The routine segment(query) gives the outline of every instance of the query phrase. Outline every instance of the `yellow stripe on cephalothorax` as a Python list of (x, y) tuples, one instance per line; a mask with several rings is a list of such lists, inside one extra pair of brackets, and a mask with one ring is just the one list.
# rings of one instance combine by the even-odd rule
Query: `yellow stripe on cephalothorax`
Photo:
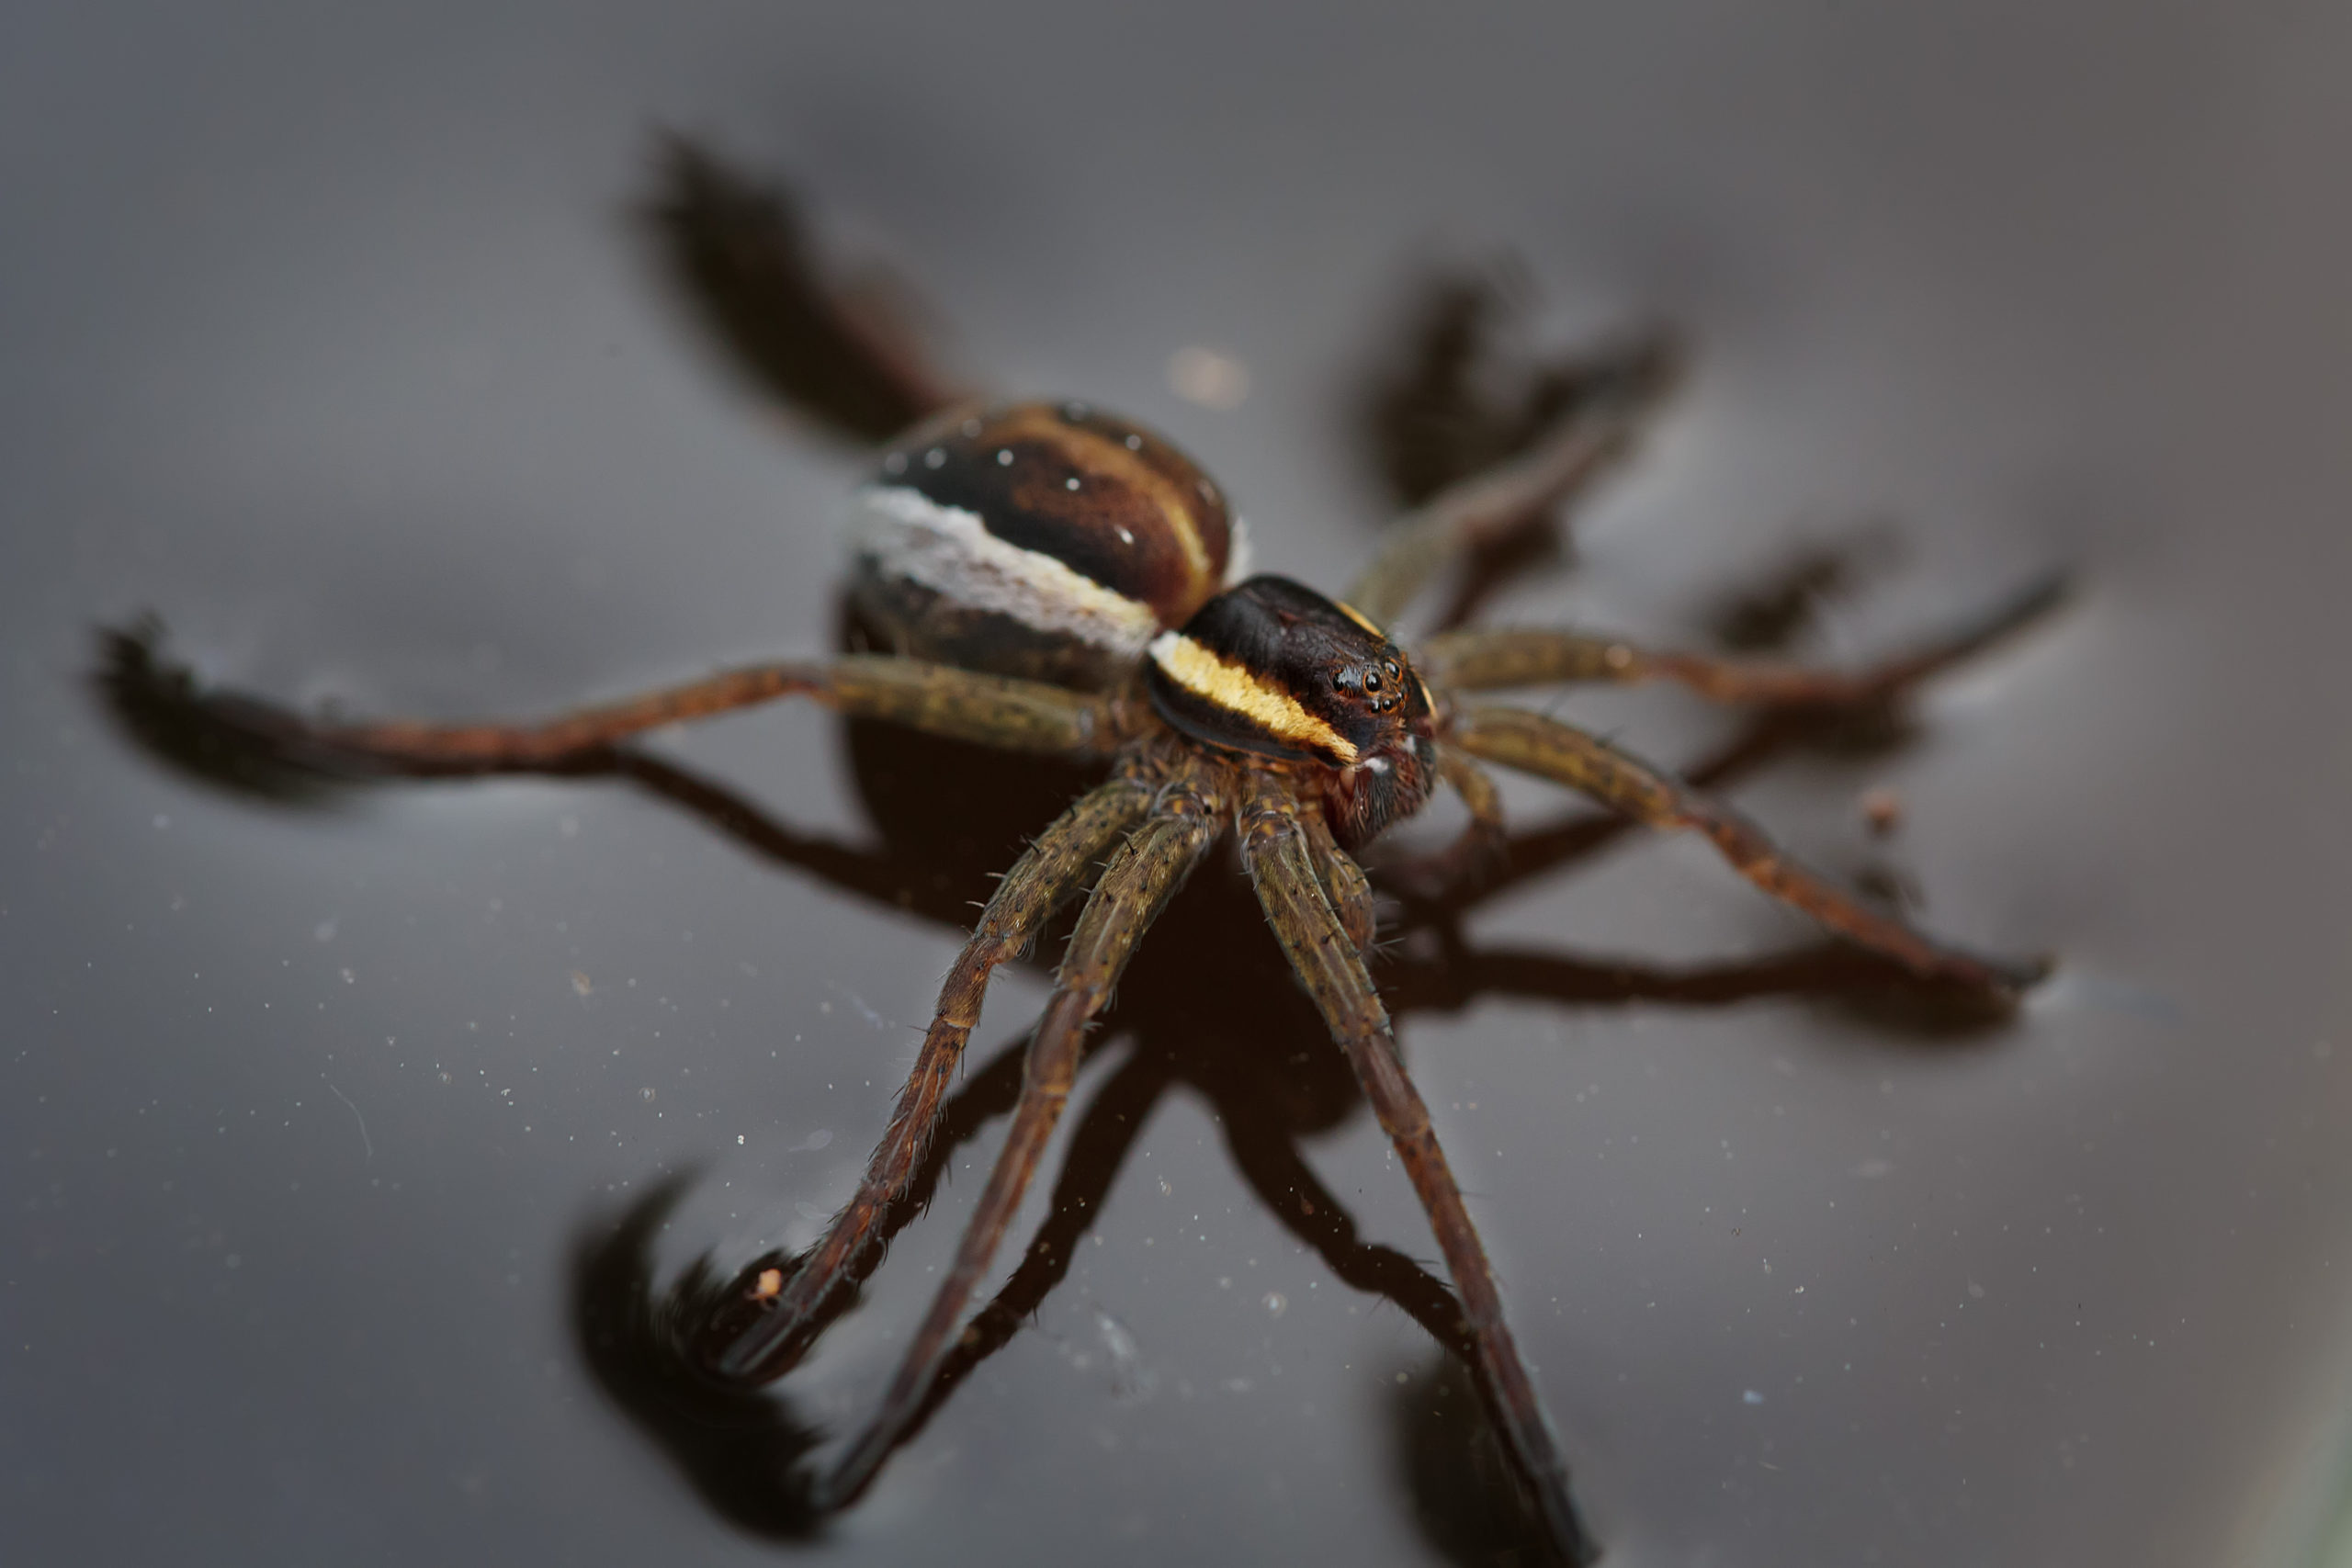
[(1385, 632), (1357, 609), (1342, 601), (1333, 600), (1333, 604), (1340, 612), (1358, 626), (1374, 637), (1381, 638), (1385, 643), (1387, 639)]
[(1321, 750), (1344, 764), (1352, 764), (1358, 758), (1358, 749), (1321, 718), (1307, 711), (1294, 696), (1179, 632), (1164, 632), (1150, 644), (1148, 652), (1155, 664), (1176, 685), (1223, 708), (1247, 717), (1273, 738), (1301, 747)]

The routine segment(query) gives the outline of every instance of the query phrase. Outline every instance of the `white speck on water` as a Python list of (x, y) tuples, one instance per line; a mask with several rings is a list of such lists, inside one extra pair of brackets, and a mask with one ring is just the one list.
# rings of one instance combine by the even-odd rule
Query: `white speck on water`
[(1764, 1397), (1759, 1392), (1753, 1390), (1746, 1390), (1742, 1395), (1742, 1402), (1747, 1404), (1753, 1405), (1759, 1405), (1765, 1402)]
[(1972, 1280), (1967, 1287), (1968, 1293), (1971, 1298), (1976, 1300), (1984, 1299), (1986, 1293), (1984, 1288), (1981, 1284)]
[(1894, 1168), (1892, 1162), (1880, 1157), (1871, 1157), (1863, 1160), (1853, 1168), (1853, 1175), (1865, 1179), (1876, 1179), (1890, 1174)]
[(1157, 1373), (1145, 1363), (1134, 1335), (1113, 1314), (1098, 1308), (1094, 1314), (1099, 1336), (1110, 1358), (1114, 1395), (1125, 1404), (1147, 1400), (1157, 1388)]
[[(899, 1031), (899, 1027), (882, 1016), (865, 1002), (858, 993), (844, 987), (829, 983), (829, 987), (843, 998), (867, 1024), (878, 1031), (888, 1032)], [(820, 1012), (830, 1014), (832, 1010), (831, 1002), (821, 1002)]]
[(1279, 1292), (1269, 1292), (1264, 1297), (1262, 1303), (1269, 1315), (1274, 1317), (1280, 1317), (1286, 1309), (1287, 1303), (1286, 1298)]
[(809, 1134), (798, 1146), (801, 1151), (817, 1152), (829, 1146), (833, 1135), (830, 1129), (820, 1128)]
[(312, 934), (314, 941), (322, 943), (330, 942), (334, 940), (337, 930), (337, 920), (331, 917), (318, 922), (313, 928)]

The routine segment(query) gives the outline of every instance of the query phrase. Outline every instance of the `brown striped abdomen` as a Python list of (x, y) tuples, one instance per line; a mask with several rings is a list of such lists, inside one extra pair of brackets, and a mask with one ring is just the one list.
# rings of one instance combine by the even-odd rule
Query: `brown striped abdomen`
[(1026, 403), (987, 410), (957, 409), (918, 427), (893, 446), (859, 497), (852, 532), (858, 609), (900, 651), (969, 666), (1096, 687), (1125, 674), (1158, 631), (1181, 625), (1234, 577), (1241, 533), (1216, 484), (1163, 438), (1080, 403)]

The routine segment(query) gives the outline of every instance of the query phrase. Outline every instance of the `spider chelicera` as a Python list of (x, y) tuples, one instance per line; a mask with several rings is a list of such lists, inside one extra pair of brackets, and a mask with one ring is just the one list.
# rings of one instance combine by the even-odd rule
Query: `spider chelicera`
[(825, 285), (808, 261), (788, 208), (683, 141), (666, 163), (662, 224), (671, 254), (723, 328), (803, 412), (887, 446), (854, 506), (849, 597), (865, 634), (888, 651), (751, 666), (536, 723), (326, 722), (242, 698), (207, 698), (213, 717), (320, 770), (423, 776), (589, 770), (645, 731), (792, 695), (925, 734), (1102, 766), (1108, 774), (1038, 835), (1001, 880), (947, 977), (897, 1108), (854, 1195), (806, 1253), (748, 1267), (699, 1336), (715, 1375), (760, 1382), (792, 1366), (882, 1242), (925, 1161), (993, 969), (1024, 953), (1070, 901), (1084, 901), (1026, 1052), (1010, 1129), (952, 1264), (875, 1415), (816, 1488), (822, 1510), (854, 1503), (915, 1424), (1070, 1094), (1088, 1033), (1156, 917), (1220, 840), (1232, 840), (1267, 923), (1346, 1060), (1421, 1201), (1460, 1300), (1460, 1340), (1505, 1447), (1554, 1543), (1570, 1556), (1587, 1550), (1556, 1446), (1505, 1318), (1501, 1293), (1372, 979), (1375, 901), (1355, 852), (1448, 785), (1470, 814), (1463, 837), (1417, 868), (1424, 881), (1474, 877), (1503, 830), (1491, 763), (1553, 780), (1645, 825), (1699, 832), (1755, 886), (1919, 976), (2003, 1005), (2041, 976), (2041, 964), (1991, 959), (1935, 941), (1792, 860), (1741, 814), (1608, 742), (1559, 719), (1475, 699), (1485, 691), (1586, 682), (1673, 681), (1719, 702), (1821, 708), (1880, 704), (2023, 622), (2054, 597), (2048, 582), (1910, 653), (1856, 673), (1674, 652), (1558, 629), (1450, 630), (1402, 646), (1384, 629), (1429, 584), (1519, 539), (1627, 449), (1670, 375), (1671, 356), (1654, 342), (1617, 355), (1480, 471), (1453, 479), (1401, 521), (1342, 601), (1279, 576), (1249, 575), (1243, 528), (1216, 484), (1161, 437), (1080, 402), (978, 402), (949, 387), (873, 300)]

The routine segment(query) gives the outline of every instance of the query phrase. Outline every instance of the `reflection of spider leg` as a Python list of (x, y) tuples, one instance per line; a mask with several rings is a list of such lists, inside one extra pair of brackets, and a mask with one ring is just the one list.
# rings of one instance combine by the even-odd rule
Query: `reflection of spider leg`
[(415, 775), (458, 774), (533, 769), (559, 770), (594, 760), (613, 744), (646, 731), (795, 695), (806, 696), (844, 716), (884, 719), (928, 733), (1023, 752), (1088, 757), (1108, 752), (1121, 737), (1117, 699), (1083, 695), (1046, 683), (973, 673), (957, 668), (893, 656), (858, 654), (833, 660), (748, 666), (536, 722), (435, 723), (402, 720), (303, 725), (300, 735), (278, 738), (288, 748), (306, 742), (325, 756)]
[(1438, 897), (1450, 891), (1470, 887), (1500, 864), (1509, 841), (1499, 791), (1491, 775), (1462, 749), (1441, 740), (1437, 751), (1440, 777), (1453, 788), (1469, 813), (1469, 820), (1452, 842), (1433, 852), (1385, 868), (1386, 875), (1399, 877), (1426, 897)]
[(2066, 592), (2063, 577), (2045, 577), (1969, 621), (1905, 652), (1857, 671), (1826, 671), (1777, 660), (1730, 660), (1694, 654), (1646, 650), (1622, 639), (1556, 630), (1497, 629), (1445, 633), (1427, 638), (1415, 651), (1416, 663), (1435, 688), (1469, 691), (1589, 681), (1628, 683), (1660, 679), (1677, 682), (1716, 702), (1819, 706), (1853, 705), (1885, 700), (1908, 686), (1980, 650), (2052, 607)]
[(944, 1095), (961, 1059), (993, 968), (1026, 950), (1053, 911), (1079, 890), (1106, 848), (1125, 833), (1151, 805), (1153, 780), (1124, 774), (1090, 791), (1042, 833), (1002, 880), (943, 985), (936, 1011), (894, 1112), (856, 1192), (806, 1256), (774, 1306), (720, 1356), (717, 1370), (730, 1377), (775, 1373), (777, 1349), (801, 1337), (869, 1241), (880, 1213), (903, 1193), (932, 1137)]
[(1314, 1251), (1343, 1283), (1394, 1303), (1450, 1352), (1470, 1363), (1476, 1351), (1464, 1332), (1461, 1307), (1451, 1288), (1400, 1250), (1363, 1240), (1352, 1217), (1302, 1156), (1290, 1131), (1261, 1103), (1238, 1097), (1220, 1100), (1216, 1108), (1228, 1147), (1241, 1174), (1283, 1226)]
[[(1735, 1007), (1759, 999), (1882, 993), (1902, 974), (1883, 958), (1849, 943), (1831, 940), (1747, 961), (1685, 967), (1589, 957), (1521, 947), (1462, 947), (1428, 960), (1390, 955), (1379, 969), (1383, 996), (1394, 1017), (1427, 1012), (1457, 1012), (1484, 998), (1535, 998), (1586, 1009), (1662, 1003), (1685, 1008)], [(1953, 1006), (1927, 1016), (1948, 1026), (1987, 1017), (1984, 1010)]]
[(1461, 1301), (1480, 1377), (1491, 1391), (1503, 1433), (1555, 1541), (1572, 1557), (1587, 1555), (1586, 1539), (1567, 1491), (1565, 1467), (1507, 1325), (1492, 1271), (1419, 1093), (1403, 1069), (1386, 1016), (1363, 961), (1321, 891), (1287, 788), (1261, 774), (1242, 816), (1243, 854), (1268, 919), (1300, 978), (1346, 1054), (1376, 1118), (1388, 1135), (1426, 1212)]
[(926, 1392), (948, 1348), (966, 1303), (988, 1267), (1068, 1098), (1082, 1052), (1084, 1030), (1102, 1007), (1143, 934), (1221, 831), (1225, 804), (1208, 769), (1193, 769), (1162, 790), (1150, 817), (1132, 833), (1104, 872), (1080, 917), (1025, 1061), (1023, 1090), (1005, 1142), (948, 1273), (875, 1416), (824, 1484), (828, 1506), (844, 1506), (863, 1492), (923, 1406)]
[(910, 1436), (980, 1363), (1006, 1345), (1066, 1276), (1078, 1243), (1101, 1210), (1105, 1196), (1171, 1077), (1168, 1057), (1162, 1052), (1130, 1056), (1097, 1091), (1073, 1130), (1046, 1216), (1017, 1266), (993, 1299), (975, 1314), (943, 1361), (902, 1437)]
[(1952, 980), (1996, 992), (2019, 990), (2040, 977), (2044, 966), (1978, 957), (1940, 944), (1879, 911), (1784, 855), (1757, 826), (1729, 806), (1690, 789), (1662, 771), (1579, 729), (1522, 710), (1485, 706), (1460, 712), (1453, 720), (1453, 740), (1476, 756), (1561, 783), (1638, 821), (1656, 827), (1695, 829), (1704, 834), (1743, 876), (1836, 932), (1897, 960), (1922, 976)]
[(906, 323), (875, 290), (842, 288), (824, 277), (790, 194), (751, 176), (688, 137), (665, 137), (647, 218), (673, 279), (719, 342), (747, 373), (780, 400), (865, 444), (878, 443), (956, 399), (955, 389), (929, 364)]
[(1356, 577), (1344, 599), (1375, 622), (1385, 625), (1395, 618), (1432, 578), (1482, 546), (1509, 534), (1531, 517), (1569, 498), (1629, 451), (1646, 420), (1674, 379), (1671, 355), (1660, 355), (1655, 374), (1597, 407), (1578, 404), (1521, 454), (1450, 485), (1390, 526), (1373, 562)]

